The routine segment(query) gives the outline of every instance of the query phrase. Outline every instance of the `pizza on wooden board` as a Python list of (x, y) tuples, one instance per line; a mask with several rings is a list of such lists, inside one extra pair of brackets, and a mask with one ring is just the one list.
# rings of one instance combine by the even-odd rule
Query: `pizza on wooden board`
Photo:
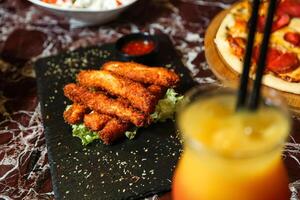
[[(266, 63), (266, 68), (263, 80), (263, 83), (268, 86), (279, 90), (291, 93), (300, 94), (300, 0), (279, 0), (273, 26)], [(243, 60), (246, 46), (248, 22), (251, 14), (251, 3), (248, 1), (242, 1), (238, 3), (231, 9), (223, 20), (216, 35), (215, 43), (219, 52), (222, 57), (231, 68), (238, 73), (242, 73)], [(268, 6), (268, 1), (263, 1), (260, 7), (257, 28), (257, 32), (254, 45), (254, 49), (252, 57), (252, 65), (250, 75), (253, 79), (256, 69), (256, 62), (258, 58), (260, 45), (263, 37), (263, 33), (265, 24)]]

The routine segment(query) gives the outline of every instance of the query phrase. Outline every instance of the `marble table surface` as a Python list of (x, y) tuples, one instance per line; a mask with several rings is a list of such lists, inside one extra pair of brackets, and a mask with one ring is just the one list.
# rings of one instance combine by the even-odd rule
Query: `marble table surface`
[[(203, 40), (206, 29), (214, 16), (223, 9), (228, 8), (235, 0), (140, 0), (116, 20), (104, 25), (89, 27), (74, 28), (67, 19), (55, 16), (34, 6), (26, 0), (0, 0), (0, 199), (55, 199), (52, 191), (51, 180), (43, 127), (37, 93), (33, 63), (39, 58), (57, 54), (62, 51), (71, 50), (92, 45), (99, 45), (109, 42), (113, 42), (122, 35), (140, 31), (152, 33), (164, 33), (169, 35), (184, 64), (189, 70), (194, 79), (200, 84), (212, 83), (217, 81), (205, 61)], [(300, 118), (293, 116), (294, 125), (292, 135), (284, 153), (285, 162), (288, 169), (291, 184), (290, 188), (293, 193), (292, 199), (296, 200), (300, 189), (300, 131)], [(170, 195), (166, 195), (163, 199), (170, 199)]]

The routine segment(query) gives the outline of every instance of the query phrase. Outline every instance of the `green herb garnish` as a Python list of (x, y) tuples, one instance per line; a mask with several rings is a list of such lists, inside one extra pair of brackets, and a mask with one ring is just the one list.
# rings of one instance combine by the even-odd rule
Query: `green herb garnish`
[(179, 96), (178, 93), (176, 93), (174, 89), (168, 89), (166, 93), (164, 98), (160, 100), (156, 106), (155, 112), (152, 114), (151, 115), (151, 116), (155, 123), (156, 122), (164, 122), (168, 119), (174, 119), (174, 114), (176, 110), (177, 105), (183, 98), (183, 96)]
[(90, 131), (84, 124), (78, 124), (76, 125), (72, 125), (72, 135), (81, 139), (82, 145), (86, 146), (87, 145), (91, 143), (95, 140), (99, 139), (98, 133)]

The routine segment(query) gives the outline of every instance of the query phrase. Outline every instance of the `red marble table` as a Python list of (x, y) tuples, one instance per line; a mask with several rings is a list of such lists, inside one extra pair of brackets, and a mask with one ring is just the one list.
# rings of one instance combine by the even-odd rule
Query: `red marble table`
[[(204, 55), (203, 38), (206, 29), (212, 18), (221, 10), (230, 6), (235, 0), (140, 0), (117, 20), (111, 23), (101, 26), (72, 29), (67, 19), (57, 17), (43, 11), (32, 5), (25, 0), (0, 0), (0, 199), (54, 199), (51, 184), (51, 178), (47, 156), (44, 133), (36, 91), (35, 74), (32, 67), (35, 60), (39, 58), (55, 54), (63, 51), (91, 45), (100, 45), (108, 42), (112, 42), (122, 35), (136, 31), (146, 31), (152, 33), (165, 33), (170, 36), (185, 65), (199, 84), (211, 83), (217, 81), (208, 68)], [(300, 118), (294, 117), (294, 127), (291, 140), (287, 145), (285, 153), (285, 160), (290, 176), (291, 188), (295, 200), (297, 199), (297, 189), (300, 189), (300, 169), (300, 144)], [(168, 194), (161, 199), (170, 199), (170, 195)]]

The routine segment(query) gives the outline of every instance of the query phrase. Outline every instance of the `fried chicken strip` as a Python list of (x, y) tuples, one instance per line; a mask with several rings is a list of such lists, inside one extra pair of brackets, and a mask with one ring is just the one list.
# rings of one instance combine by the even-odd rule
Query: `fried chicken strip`
[(69, 107), (65, 112), (64, 110), (63, 116), (65, 121), (69, 124), (73, 125), (81, 122), (87, 109), (85, 106), (78, 104), (75, 103)]
[(64, 93), (67, 98), (76, 103), (82, 104), (94, 111), (99, 113), (117, 117), (124, 121), (129, 121), (138, 127), (140, 127), (150, 123), (150, 119), (149, 116), (143, 114), (137, 111), (131, 107), (125, 105), (121, 102), (115, 99), (110, 98), (99, 92), (96, 93), (92, 92), (85, 88), (72, 83), (64, 86)]
[[(160, 86), (154, 85), (150, 85), (147, 89), (154, 97), (155, 98), (154, 101), (155, 102), (154, 104), (155, 106), (158, 102), (164, 95), (166, 91), (166, 89)], [(128, 106), (132, 105), (131, 104), (127, 99), (120, 97), (118, 97), (117, 100), (121, 101), (123, 103)], [(154, 112), (153, 110), (150, 114)]]
[(124, 136), (125, 131), (129, 128), (129, 123), (123, 122), (120, 120), (116, 118), (114, 118), (104, 114), (100, 114), (94, 111), (90, 113), (85, 115), (84, 118), (84, 123), (86, 127), (93, 131), (97, 131), (100, 139), (106, 144), (110, 144), (117, 140), (118, 139)]
[(178, 83), (180, 79), (178, 75), (170, 70), (167, 69), (162, 67), (150, 67), (140, 64), (132, 62), (123, 62), (111, 61), (113, 62), (108, 62), (103, 65), (102, 69), (107, 70), (119, 75), (126, 77), (135, 81), (140, 82), (146, 84), (151, 84), (163, 86), (167, 88), (174, 86)]
[(87, 114), (85, 114), (83, 119), (84, 123), (84, 125), (88, 128), (93, 131), (99, 131), (104, 128), (104, 126), (113, 118), (109, 116), (104, 114), (100, 114), (96, 112), (92, 111), (91, 113)]
[(110, 144), (119, 139), (120, 138), (124, 137), (124, 134), (127, 129), (128, 131), (129, 125), (130, 127), (129, 123), (125, 123), (115, 118), (111, 118), (113, 119), (109, 120), (102, 130), (98, 132), (99, 136), (100, 139), (106, 144)]
[(149, 114), (154, 111), (155, 103), (154, 101), (155, 97), (141, 84), (133, 81), (126, 78), (121, 77), (112, 73), (108, 71), (100, 70), (85, 70), (87, 71), (82, 71), (77, 75), (77, 80), (79, 84), (87, 87), (97, 87), (102, 89), (108, 92), (109, 94), (122, 97), (128, 100), (132, 106), (142, 111), (147, 114)]

